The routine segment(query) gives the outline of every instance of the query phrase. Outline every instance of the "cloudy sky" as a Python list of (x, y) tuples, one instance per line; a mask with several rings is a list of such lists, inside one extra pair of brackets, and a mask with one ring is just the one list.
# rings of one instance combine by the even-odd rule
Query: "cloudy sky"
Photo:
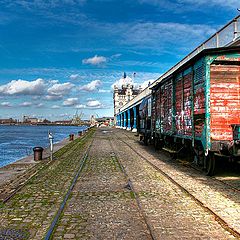
[(84, 113), (84, 118), (89, 118), (90, 113), (100, 116), (113, 116), (113, 104), (111, 88), (115, 82), (119, 83), (124, 70), (130, 79), (136, 73), (134, 81), (137, 84), (142, 84), (157, 78), (168, 69), (238, 14), (236, 9), (240, 7), (240, 0), (98, 0), (0, 0), (0, 118), (10, 117), (21, 118), (23, 114), (51, 119), (69, 119), (77, 110)]

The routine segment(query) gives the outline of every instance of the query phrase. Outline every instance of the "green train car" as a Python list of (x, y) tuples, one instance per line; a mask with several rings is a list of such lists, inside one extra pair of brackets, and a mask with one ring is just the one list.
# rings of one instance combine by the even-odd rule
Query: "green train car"
[[(146, 122), (147, 127), (140, 128), (145, 143), (152, 141), (156, 148), (164, 148), (174, 154), (186, 150), (193, 153), (195, 162), (203, 167), (208, 175), (213, 175), (215, 170), (216, 160), (218, 158), (225, 157), (232, 161), (236, 160), (240, 160), (240, 47), (235, 47), (231, 48), (221, 48), (204, 50), (185, 64), (171, 75), (164, 79), (152, 88), (151, 101), (144, 100), (144, 104), (140, 105), (140, 122)], [(148, 113), (144, 115), (144, 109), (148, 109), (151, 107), (151, 117)], [(151, 119), (150, 134), (149, 133), (149, 119)], [(151, 106), (147, 105), (150, 102)]]

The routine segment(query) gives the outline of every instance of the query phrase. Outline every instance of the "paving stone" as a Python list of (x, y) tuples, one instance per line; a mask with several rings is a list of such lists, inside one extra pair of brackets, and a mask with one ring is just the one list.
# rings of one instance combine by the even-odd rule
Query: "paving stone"
[[(240, 215), (240, 197), (238, 193), (211, 178), (203, 176), (196, 171), (174, 163), (163, 153), (155, 152), (139, 143), (131, 133), (115, 129), (106, 128), (97, 130), (88, 158), (66, 205), (53, 235), (53, 239), (144, 239), (152, 239), (144, 218), (144, 215), (156, 239), (236, 239), (218, 223), (212, 214), (205, 210), (188, 195), (171, 182), (162, 174), (142, 159), (137, 153), (133, 151), (125, 144), (121, 140), (125, 141), (154, 164), (160, 168), (199, 199), (208, 207), (219, 214), (232, 228), (239, 229)], [(23, 229), (29, 232), (29, 239), (42, 239), (50, 225), (75, 174), (87, 145), (77, 141), (72, 143), (64, 150), (57, 153), (57, 160), (46, 168), (42, 169), (39, 174), (7, 203), (0, 208), (0, 230), (8, 228), (15, 229)], [(139, 210), (135, 197), (127, 186), (129, 177), (137, 194), (142, 213)], [(128, 176), (121, 171), (117, 158), (121, 161)]]

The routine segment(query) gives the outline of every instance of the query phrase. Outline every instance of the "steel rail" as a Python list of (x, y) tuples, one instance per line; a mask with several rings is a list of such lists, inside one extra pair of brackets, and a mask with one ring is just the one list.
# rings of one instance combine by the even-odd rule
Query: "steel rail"
[[(154, 164), (150, 161), (144, 156), (137, 151), (130, 145), (125, 141), (119, 138), (118, 139), (126, 145), (140, 157), (146, 162), (150, 165), (156, 170), (166, 177), (169, 181), (176, 185), (180, 190), (188, 195), (192, 199), (200, 206), (209, 213), (214, 216), (215, 220), (226, 230), (234, 236), (240, 239), (240, 233), (228, 225), (227, 222), (218, 215), (212, 210), (206, 206), (205, 206), (203, 202), (198, 199), (185, 188), (177, 182), (170, 176)], [(124, 136), (125, 134), (128, 138), (127, 134), (124, 133)]]
[(55, 216), (48, 230), (44, 239), (47, 240), (51, 239), (54, 232), (56, 226), (65, 207), (68, 199), (69, 199), (71, 193), (77, 181), (84, 166), (88, 157), (90, 149), (92, 145), (92, 141), (85, 152), (83, 157), (82, 158), (80, 162), (81, 162), (79, 168), (76, 173), (66, 194)]
[[(216, 176), (207, 176), (212, 179), (212, 180), (227, 186), (228, 187), (230, 187), (232, 191), (236, 192), (240, 192), (240, 189), (230, 184), (225, 182), (222, 180), (216, 178)], [(186, 167), (187, 168), (191, 168), (199, 172), (203, 172), (203, 170), (197, 167), (196, 167), (193, 165), (182, 164), (182, 166)], [(134, 142), (139, 142), (135, 139), (130, 137), (126, 134), (124, 132), (124, 136), (125, 135), (130, 139), (136, 141)]]
[[(18, 186), (16, 186), (13, 191), (11, 187), (11, 184), (13, 184), (14, 180), (8, 183), (7, 183), (2, 187), (3, 189), (0, 193), (0, 196), (4, 194), (4, 189), (5, 189), (10, 188), (12, 191), (10, 191), (9, 195), (5, 197), (1, 200), (0, 201), (5, 204), (6, 203), (14, 196), (24, 187), (29, 183), (31, 179), (37, 175), (41, 170), (47, 167), (55, 161), (57, 160), (55, 159), (53, 160), (49, 160), (46, 164), (42, 166), (38, 169), (36, 169), (37, 167), (37, 165), (34, 166), (29, 169), (26, 170), (26, 173), (24, 173), (18, 177), (16, 184)], [(21, 180), (28, 176), (29, 175), (31, 175), (24, 180), (26, 181), (21, 182)], [(81, 141), (85, 139), (87, 135), (86, 135), (81, 138)], [(64, 154), (65, 154), (67, 150), (63, 153)], [(73, 145), (75, 146), (77, 143)], [(31, 174), (32, 173), (34, 174)]]
[(120, 167), (121, 170), (125, 176), (128, 181), (128, 183), (127, 185), (133, 194), (137, 204), (140, 215), (141, 214), (149, 232), (152, 240), (157, 240), (157, 237), (156, 237), (147, 217), (144, 213), (142, 208), (141, 205), (138, 194), (137, 193), (129, 176), (126, 171), (126, 170), (120, 160), (117, 156), (117, 155), (114, 150), (113, 145), (110, 139), (109, 138), (109, 142), (113, 152), (112, 159), (114, 156), (114, 158), (117, 162), (117, 163)]

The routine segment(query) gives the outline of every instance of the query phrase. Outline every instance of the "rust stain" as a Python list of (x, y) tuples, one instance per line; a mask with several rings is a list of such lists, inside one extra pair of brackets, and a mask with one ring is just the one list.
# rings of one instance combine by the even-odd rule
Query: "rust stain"
[(240, 67), (236, 65), (211, 65), (211, 73), (210, 104), (210, 109), (211, 119), (210, 123), (211, 127), (211, 140), (233, 140), (231, 124), (240, 124)]

